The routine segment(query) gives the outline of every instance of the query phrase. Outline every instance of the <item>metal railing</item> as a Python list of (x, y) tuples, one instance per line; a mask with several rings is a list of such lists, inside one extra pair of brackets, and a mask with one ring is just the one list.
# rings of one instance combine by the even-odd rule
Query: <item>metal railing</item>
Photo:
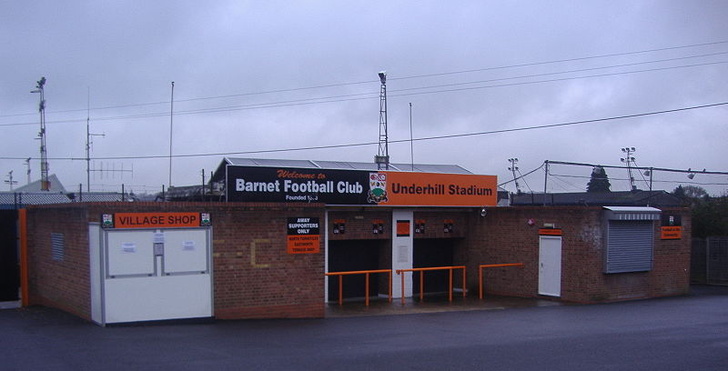
[(370, 274), (383, 273), (388, 273), (388, 302), (392, 302), (392, 269), (382, 269), (380, 270), (369, 270), (353, 271), (331, 272), (325, 273), (326, 276), (338, 276), (338, 301), (339, 305), (343, 305), (343, 275), (352, 275), (365, 274), (365, 303), (368, 307), (370, 302), (369, 296), (370, 284)]
[(524, 264), (522, 263), (506, 263), (504, 264), (485, 264), (479, 265), (479, 299), (483, 299), (484, 293), (484, 284), (483, 269), (486, 268), (510, 267), (515, 266), (519, 266), (523, 268)]
[(449, 270), (449, 283), (448, 287), (449, 291), (449, 301), (452, 302), (453, 296), (453, 270), (458, 269), (462, 269), (463, 293), (464, 298), (466, 295), (466, 266), (444, 266), (442, 267), (429, 267), (423, 268), (401, 269), (396, 270), (396, 273), (401, 276), (401, 291), (402, 295), (401, 302), (403, 306), (405, 303), (405, 276), (401, 273), (410, 272), (421, 272), (419, 277), (420, 281), (419, 289), (420, 287), (420, 302), (424, 302), (424, 272), (429, 271)]

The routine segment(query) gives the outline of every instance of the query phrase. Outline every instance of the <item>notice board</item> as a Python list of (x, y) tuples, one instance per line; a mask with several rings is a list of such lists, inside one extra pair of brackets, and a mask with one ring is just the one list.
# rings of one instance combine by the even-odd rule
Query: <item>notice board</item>
[(149, 231), (112, 231), (106, 234), (107, 238), (106, 248), (107, 276), (111, 277), (143, 275), (150, 276), (155, 273), (155, 265), (153, 247), (153, 234)]

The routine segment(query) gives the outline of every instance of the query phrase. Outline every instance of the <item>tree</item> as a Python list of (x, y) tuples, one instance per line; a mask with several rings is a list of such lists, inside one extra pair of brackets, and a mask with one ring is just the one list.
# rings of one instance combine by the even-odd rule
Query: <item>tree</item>
[(720, 197), (710, 197), (706, 190), (701, 187), (692, 185), (684, 186), (680, 185), (673, 190), (673, 194), (681, 198), (684, 205), (690, 207), (691, 211), (692, 237), (700, 238), (704, 238), (712, 236), (728, 236), (728, 195), (724, 195)]
[(599, 166), (595, 166), (592, 171), (590, 180), (587, 185), (587, 193), (606, 192), (611, 192), (610, 188), (611, 186), (606, 172), (603, 167)]
[(696, 200), (701, 199), (705, 199), (709, 196), (707, 192), (704, 188), (698, 186), (690, 185), (685, 186), (679, 185), (672, 193), (677, 196)]
[(707, 198), (699, 201), (692, 205), (692, 233), (693, 237), (705, 238), (711, 236), (728, 236), (728, 197), (720, 197), (716, 198)]

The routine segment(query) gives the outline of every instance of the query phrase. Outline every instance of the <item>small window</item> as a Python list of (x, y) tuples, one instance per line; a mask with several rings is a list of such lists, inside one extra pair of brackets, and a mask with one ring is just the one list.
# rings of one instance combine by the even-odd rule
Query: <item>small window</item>
[(51, 233), (51, 245), (52, 259), (55, 261), (64, 261), (64, 256), (65, 250), (64, 235), (61, 233)]

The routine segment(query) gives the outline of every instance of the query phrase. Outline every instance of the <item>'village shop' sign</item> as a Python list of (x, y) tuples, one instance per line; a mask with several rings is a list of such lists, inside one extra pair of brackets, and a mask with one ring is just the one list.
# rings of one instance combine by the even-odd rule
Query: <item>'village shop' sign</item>
[(185, 212), (143, 212), (139, 213), (126, 213), (102, 214), (102, 228), (108, 228), (184, 228), (206, 226), (210, 225), (210, 213)]
[(227, 200), (234, 202), (312, 202), (343, 205), (421, 206), (497, 206), (497, 180), (495, 176), (459, 174), (424, 173), (377, 171), (309, 169), (228, 166), (226, 186)]

